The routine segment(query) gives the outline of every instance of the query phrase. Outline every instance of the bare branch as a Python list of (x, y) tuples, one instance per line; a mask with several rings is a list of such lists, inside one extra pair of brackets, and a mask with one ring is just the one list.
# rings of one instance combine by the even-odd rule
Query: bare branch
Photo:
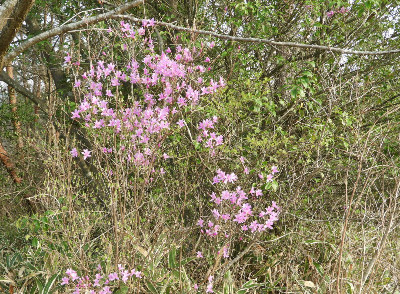
[(69, 31), (78, 29), (91, 24), (97, 23), (110, 18), (113, 15), (122, 13), (130, 9), (139, 5), (145, 1), (143, 0), (136, 0), (123, 5), (109, 12), (95, 16), (73, 23), (61, 26), (42, 33), (36, 36), (31, 38), (24, 42), (18, 47), (14, 50), (9, 53), (5, 56), (5, 64), (6, 64), (13, 60), (17, 56), (24, 51), (37, 43), (52, 37), (58, 35), (65, 33)]
[(11, 86), (19, 93), (26, 97), (30, 100), (35, 104), (39, 106), (43, 112), (47, 114), (46, 109), (47, 111), (47, 107), (44, 102), (40, 101), (34, 94), (27, 89), (22, 86), (17, 82), (13, 79), (8, 76), (8, 74), (1, 70), (0, 75), (0, 81), (2, 81)]
[[(305, 49), (309, 49), (329, 51), (335, 53), (357, 55), (380, 55), (395, 54), (400, 53), (400, 50), (376, 51), (359, 51), (328, 46), (305, 44), (293, 42), (280, 42), (272, 40), (266, 39), (255, 38), (247, 37), (237, 37), (228, 35), (220, 34), (210, 31), (193, 29), (179, 26), (169, 23), (159, 21), (155, 21), (155, 24), (162, 26), (168, 27), (176, 30), (183, 31), (205, 35), (209, 35), (221, 39), (235, 41), (239, 42), (258, 43), (264, 43), (271, 46), (292, 47)], [(143, 19), (136, 18), (132, 16), (126, 15), (114, 15), (110, 18), (117, 19), (124, 19), (129, 20), (135, 22), (142, 22)]]
[(397, 200), (399, 196), (400, 190), (400, 181), (399, 179), (395, 180), (397, 181), (395, 189), (393, 193), (393, 195), (390, 199), (388, 210), (391, 210), (391, 212), (388, 226), (386, 228), (379, 244), (374, 254), (374, 255), (370, 261), (366, 270), (363, 274), (361, 283), (360, 288), (360, 293), (367, 281), (384, 247), (389, 234), (390, 233), (392, 229), (394, 224), (393, 223), (396, 216), (397, 208)]

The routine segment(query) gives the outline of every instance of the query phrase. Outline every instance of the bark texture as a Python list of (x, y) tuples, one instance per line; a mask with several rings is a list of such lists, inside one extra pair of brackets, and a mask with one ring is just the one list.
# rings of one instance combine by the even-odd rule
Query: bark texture
[[(12, 118), (14, 127), (14, 131), (17, 137), (17, 143), (18, 151), (20, 152), (23, 147), (21, 124), (18, 116), (17, 109), (17, 97), (15, 91), (15, 89), (10, 85), (8, 85), (9, 102), (11, 107), (11, 109), (13, 116)], [(12, 80), (14, 77), (13, 72), (13, 68), (11, 64), (6, 65), (6, 70), (8, 75)]]
[(17, 184), (22, 182), (22, 179), (19, 177), (18, 176), (16, 171), (15, 166), (8, 154), (4, 148), (0, 140), (0, 160), (3, 164), (7, 170), (14, 182), (17, 183)]
[(27, 14), (31, 8), (35, 0), (7, 0), (2, 6), (0, 10), (0, 69), (2, 69), (6, 63), (4, 61), (4, 57), (10, 45), (20, 28)]

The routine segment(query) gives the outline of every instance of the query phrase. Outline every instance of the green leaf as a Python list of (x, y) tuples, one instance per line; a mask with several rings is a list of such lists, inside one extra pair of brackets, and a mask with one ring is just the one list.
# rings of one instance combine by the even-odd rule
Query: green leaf
[(232, 277), (231, 272), (229, 269), (224, 276), (223, 293), (224, 294), (232, 294), (233, 292), (233, 281)]
[(32, 242), (31, 242), (33, 247), (39, 248), (38, 247), (39, 243), (37, 238), (35, 236), (32, 240)]
[(155, 287), (150, 281), (146, 281), (146, 285), (148, 289), (151, 293), (157, 294), (159, 293)]
[(169, 250), (168, 260), (168, 264), (169, 268), (173, 268), (177, 267), (176, 258), (176, 247), (174, 246), (173, 245), (170, 251)]
[(235, 293), (238, 294), (242, 294), (246, 293), (249, 289), (256, 288), (257, 288), (263, 285), (264, 284), (256, 283), (255, 281), (251, 280), (242, 285), (241, 289), (240, 289)]
[(37, 292), (42, 293), (44, 287), (42, 281), (38, 278), (36, 276), (35, 282), (36, 280), (36, 287), (37, 287), (39, 291)]
[(55, 291), (51, 291), (52, 288), (55, 282), (59, 275), (60, 274), (54, 274), (54, 275), (50, 277), (47, 281), (45, 285), (40, 293), (43, 294), (48, 294), (53, 292)]
[(274, 180), (271, 184), (272, 189), (276, 192), (278, 187), (278, 183), (275, 181)]
[(115, 292), (115, 294), (124, 294), (128, 293), (129, 287), (125, 285), (123, 285), (119, 287)]
[(315, 267), (318, 272), (322, 277), (324, 276), (324, 272), (323, 269), (319, 263), (315, 262), (313, 262), (314, 267)]

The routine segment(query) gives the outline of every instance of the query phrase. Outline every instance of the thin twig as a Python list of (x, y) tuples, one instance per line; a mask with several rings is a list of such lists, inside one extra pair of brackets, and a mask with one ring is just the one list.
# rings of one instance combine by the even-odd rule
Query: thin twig
[(50, 30), (44, 32), (31, 38), (24, 42), (19, 46), (15, 49), (6, 55), (4, 59), (4, 64), (8, 63), (15, 59), (15, 57), (26, 50), (39, 42), (55, 36), (93, 24), (94, 24), (107, 19), (116, 14), (122, 13), (143, 3), (143, 0), (137, 0), (125, 4), (113, 10), (106, 13), (84, 19), (80, 21), (57, 27)]
[[(269, 39), (265, 39), (249, 37), (244, 37), (232, 36), (223, 34), (219, 34), (215, 32), (210, 31), (193, 29), (175, 25), (171, 23), (164, 22), (158, 21), (153, 22), (158, 25), (168, 27), (176, 30), (183, 31), (205, 35), (209, 35), (221, 39), (233, 41), (255, 43), (264, 43), (271, 46), (290, 47), (300, 48), (307, 49), (322, 50), (329, 51), (335, 53), (355, 55), (380, 55), (395, 54), (400, 53), (400, 49), (396, 50), (378, 51), (362, 51), (333, 47), (329, 46), (317, 45), (306, 44), (294, 42), (282, 42), (276, 41)], [(109, 18), (116, 19), (124, 19), (129, 20), (135, 22), (141, 22), (145, 19), (142, 19), (127, 15), (113, 15)]]

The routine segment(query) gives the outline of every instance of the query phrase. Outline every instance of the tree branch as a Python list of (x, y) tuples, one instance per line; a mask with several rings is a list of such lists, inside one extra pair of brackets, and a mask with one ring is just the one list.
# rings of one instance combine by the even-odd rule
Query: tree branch
[(3, 66), (10, 62), (3, 62), (4, 56), (8, 49), (11, 43), (19, 30), (25, 18), (32, 6), (35, 0), (21, 0), (17, 1), (13, 0), (9, 0), (4, 3), (4, 8), (0, 10), (0, 66), (0, 70), (2, 70)]
[[(169, 23), (159, 21), (155, 21), (155, 24), (162, 26), (168, 27), (176, 30), (183, 31), (205, 35), (209, 35), (221, 39), (235, 41), (239, 42), (258, 43), (264, 43), (271, 46), (292, 47), (306, 49), (322, 50), (329, 51), (334, 53), (356, 55), (380, 55), (395, 54), (400, 53), (400, 48), (399, 50), (377, 51), (360, 51), (340, 48), (327, 46), (306, 44), (293, 42), (282, 42), (274, 41), (269, 39), (265, 39), (246, 37), (237, 37), (228, 35), (220, 34), (210, 31), (193, 29), (179, 26)], [(114, 15), (110, 18), (115, 19), (124, 19), (129, 20), (135, 22), (141, 22), (144, 20), (132, 16), (126, 15)]]
[(2, 71), (0, 73), (0, 80), (13, 87), (16, 91), (24, 96), (30, 100), (36, 105), (38, 105), (43, 112), (47, 114), (47, 108), (44, 102), (40, 100), (31, 92), (27, 89), (22, 86), (16, 81), (14, 79), (10, 78), (6, 72)]
[(122, 13), (144, 2), (144, 0), (137, 0), (123, 5), (109, 12), (95, 16), (73, 23), (61, 26), (42, 33), (36, 36), (31, 38), (24, 42), (17, 48), (6, 55), (4, 61), (6, 64), (11, 61), (17, 56), (24, 51), (30, 47), (42, 41), (57, 35), (59, 35), (67, 32), (73, 30), (108, 19), (113, 15)]

